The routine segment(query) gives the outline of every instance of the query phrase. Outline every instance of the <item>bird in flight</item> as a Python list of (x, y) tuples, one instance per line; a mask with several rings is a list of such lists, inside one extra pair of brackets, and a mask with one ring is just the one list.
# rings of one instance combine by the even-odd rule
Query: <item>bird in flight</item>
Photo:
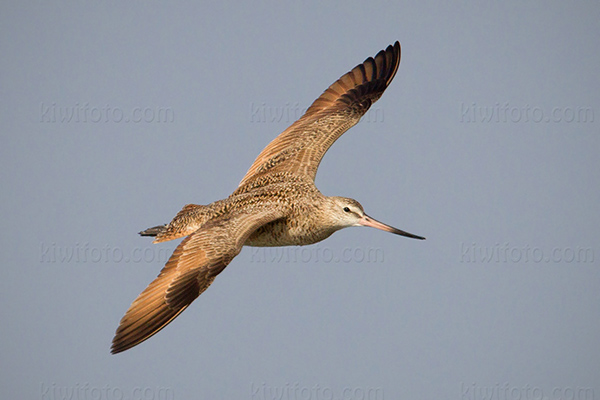
[(324, 196), (316, 187), (314, 181), (318, 167), (325, 153), (342, 134), (357, 123), (375, 101), (379, 99), (394, 77), (399, 66), (401, 51), (399, 41), (370, 57), (337, 80), (306, 110), (305, 114), (271, 142), (258, 156), (235, 191), (228, 198), (205, 205), (187, 204), (169, 224), (157, 226), (139, 233), (143, 236), (154, 236), (157, 243), (184, 237), (158, 276), (133, 302), (121, 320), (112, 343), (111, 353), (118, 353), (134, 347), (157, 333), (188, 307), (214, 280), (241, 250), (243, 246), (285, 246), (314, 244), (325, 239), (338, 230), (353, 226), (367, 226), (415, 239), (425, 239), (382, 223), (368, 216), (359, 202), (349, 198)]

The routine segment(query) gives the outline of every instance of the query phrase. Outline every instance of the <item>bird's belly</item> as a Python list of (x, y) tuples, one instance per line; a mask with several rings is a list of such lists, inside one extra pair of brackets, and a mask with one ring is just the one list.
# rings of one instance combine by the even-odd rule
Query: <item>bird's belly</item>
[(335, 230), (313, 229), (304, 226), (300, 226), (285, 220), (280, 220), (267, 224), (260, 228), (251, 235), (245, 242), (245, 246), (264, 247), (290, 246), (299, 245), (307, 245), (319, 242), (330, 236)]

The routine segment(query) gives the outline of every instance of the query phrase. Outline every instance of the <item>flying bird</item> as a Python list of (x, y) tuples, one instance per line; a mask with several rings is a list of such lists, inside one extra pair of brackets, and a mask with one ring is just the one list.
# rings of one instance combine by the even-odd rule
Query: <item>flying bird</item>
[(173, 320), (210, 286), (215, 278), (245, 246), (285, 246), (314, 244), (325, 239), (338, 230), (353, 226), (367, 226), (415, 239), (424, 238), (384, 224), (368, 216), (359, 202), (349, 198), (324, 196), (316, 187), (314, 181), (318, 167), (325, 153), (342, 134), (357, 123), (375, 101), (379, 99), (396, 74), (400, 61), (400, 44), (396, 42), (351, 70), (331, 85), (312, 103), (303, 116), (272, 141), (258, 156), (235, 191), (228, 198), (205, 205), (188, 204), (168, 223), (139, 232), (143, 236), (153, 236), (157, 243), (184, 237), (158, 276), (133, 302), (121, 320), (112, 343), (111, 353), (117, 353), (127, 350), (153, 336)]

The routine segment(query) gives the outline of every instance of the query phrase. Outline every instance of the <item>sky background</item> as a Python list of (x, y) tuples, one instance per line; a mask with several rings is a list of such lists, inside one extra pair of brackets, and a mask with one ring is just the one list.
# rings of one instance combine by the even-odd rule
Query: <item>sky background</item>
[[(6, 399), (482, 399), (600, 399), (600, 157), (600, 4), (596, 1), (534, 1), (470, 2), (268, 2), (228, 3), (136, 1), (51, 2), (7, 1), (0, 5), (1, 240), (3, 247), (0, 299), (2, 303), (0, 397)], [(158, 335), (125, 353), (111, 356), (109, 348), (119, 321), (132, 301), (160, 271), (177, 242), (156, 244), (136, 232), (168, 221), (187, 203), (206, 204), (230, 195), (258, 153), (338, 77), (398, 39), (402, 46), (402, 62), (393, 83), (364, 119), (333, 146), (322, 163), (315, 183), (324, 194), (357, 198), (372, 217), (428, 239), (417, 241), (366, 228), (347, 229), (310, 248), (244, 249), (194, 304)]]

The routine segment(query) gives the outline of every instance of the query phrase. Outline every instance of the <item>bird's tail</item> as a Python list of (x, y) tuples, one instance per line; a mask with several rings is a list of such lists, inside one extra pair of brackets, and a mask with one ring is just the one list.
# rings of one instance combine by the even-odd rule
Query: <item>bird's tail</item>
[(169, 224), (152, 227), (138, 233), (142, 236), (148, 236), (155, 237), (154, 243), (158, 243), (175, 239), (190, 235), (195, 231), (212, 216), (210, 207), (203, 205), (188, 204), (177, 214)]

